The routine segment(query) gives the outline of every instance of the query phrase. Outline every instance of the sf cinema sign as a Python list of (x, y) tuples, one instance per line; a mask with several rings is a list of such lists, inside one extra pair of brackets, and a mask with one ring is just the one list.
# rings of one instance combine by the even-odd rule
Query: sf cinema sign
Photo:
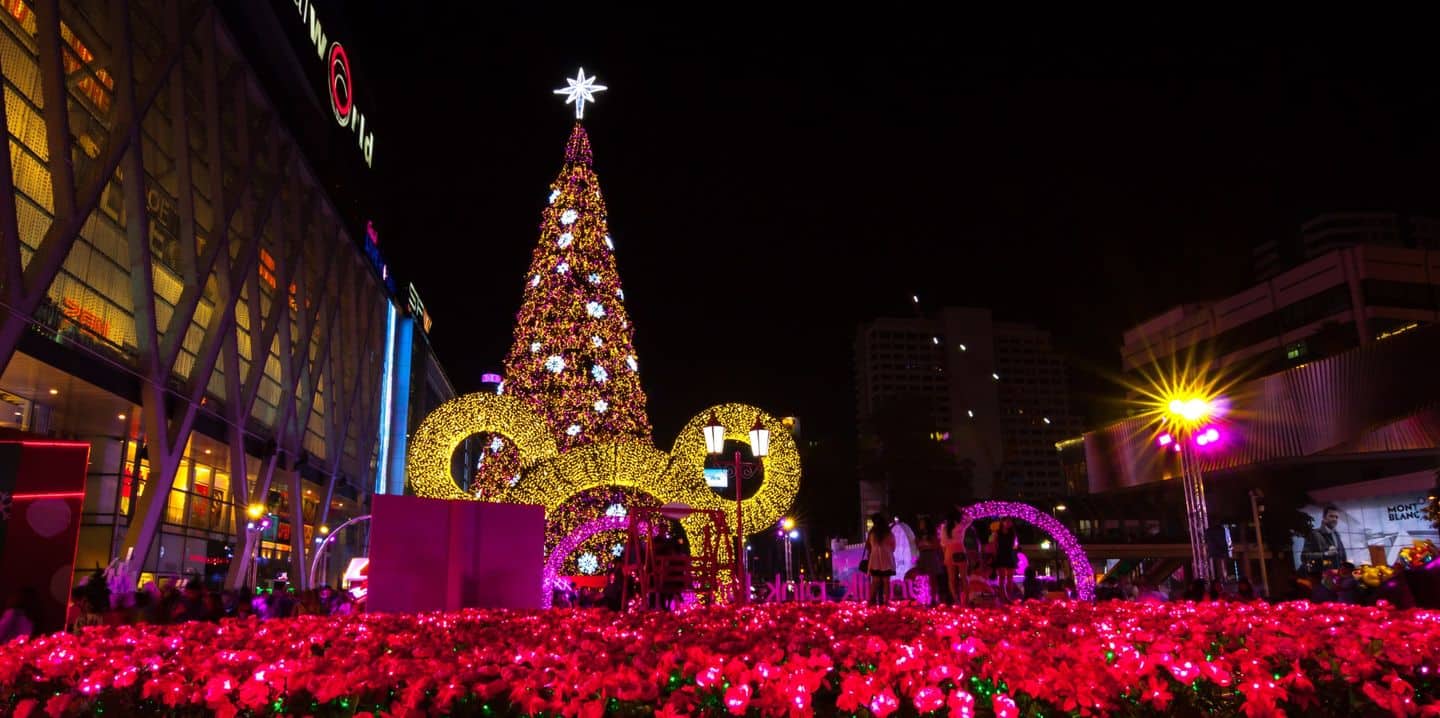
[(331, 107), (337, 124), (354, 132), (358, 146), (368, 167), (372, 166), (374, 134), (366, 131), (364, 115), (355, 104), (349, 61), (344, 47), (338, 42), (329, 42), (315, 9), (310, 0), (293, 0), (303, 27), (308, 28), (308, 36), (315, 49), (317, 58), (327, 63), (327, 86)]

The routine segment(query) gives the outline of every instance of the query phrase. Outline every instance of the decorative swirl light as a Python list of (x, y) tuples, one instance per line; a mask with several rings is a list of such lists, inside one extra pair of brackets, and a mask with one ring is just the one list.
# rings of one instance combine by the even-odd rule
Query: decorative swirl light
[(743, 502), (743, 511), (748, 535), (769, 529), (788, 512), (798, 491), (801, 471), (799, 454), (791, 431), (781, 420), (753, 406), (733, 403), (719, 405), (698, 414), (688, 422), (677, 437), (671, 452), (670, 484), (686, 488), (686, 495), (677, 499), (695, 508), (726, 511), (730, 527), (735, 525), (735, 502), (721, 497), (704, 483), (703, 472), (707, 451), (703, 431), (712, 415), (725, 427), (725, 439), (749, 444), (748, 434), (758, 418), (770, 432), (769, 455), (763, 459), (763, 469), (759, 491)]
[(511, 440), (519, 449), (522, 469), (527, 469), (554, 458), (559, 451), (546, 423), (523, 402), (512, 396), (482, 392), (464, 395), (444, 402), (425, 418), (410, 439), (406, 467), (406, 478), (414, 494), (421, 497), (462, 500), (475, 498), (457, 486), (451, 475), (451, 462), (455, 449), (470, 435), (479, 432), (500, 434)]
[[(758, 419), (770, 432), (769, 455), (764, 458), (760, 489), (743, 503), (749, 534), (768, 529), (788, 511), (798, 490), (801, 470), (799, 454), (789, 428), (778, 418), (747, 404), (723, 404), (701, 411), (684, 426), (669, 455), (637, 438), (595, 443), (559, 452), (544, 420), (516, 398), (478, 392), (447, 401), (426, 418), (410, 441), (406, 477), (415, 495), (428, 498), (479, 500), (543, 505), (549, 515), (578, 493), (609, 486), (636, 488), (665, 503), (680, 503), (696, 509), (724, 511), (733, 532), (735, 503), (718, 495), (704, 482), (703, 471), (707, 453), (702, 429), (714, 415), (726, 429), (726, 439), (748, 443), (748, 433)], [(451, 456), (460, 442), (475, 432), (499, 433), (512, 441), (519, 450), (522, 473), (519, 481), (484, 500), (460, 490), (450, 475)], [(693, 516), (682, 522), (690, 532), (703, 530), (701, 518)], [(721, 541), (721, 552), (728, 553), (734, 541)], [(552, 551), (562, 561), (569, 551)], [(692, 541), (692, 553), (704, 548)], [(575, 535), (584, 524), (567, 534)]]

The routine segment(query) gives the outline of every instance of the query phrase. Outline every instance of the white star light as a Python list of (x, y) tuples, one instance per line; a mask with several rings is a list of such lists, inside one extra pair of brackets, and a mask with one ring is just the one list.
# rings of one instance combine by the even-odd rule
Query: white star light
[(596, 102), (594, 94), (606, 90), (606, 86), (594, 84), (596, 77), (592, 76), (587, 79), (582, 68), (580, 68), (575, 79), (565, 79), (569, 87), (554, 90), (553, 94), (566, 96), (566, 104), (575, 104), (576, 119), (583, 119), (585, 102)]
[(572, 225), (578, 218), (578, 213), (573, 209), (565, 209), (559, 220), (565, 225)]
[(587, 302), (586, 309), (590, 317), (599, 318), (604, 317), (606, 314), (604, 307), (598, 302)]
[(566, 364), (563, 358), (557, 355), (552, 355), (545, 361), (544, 365), (547, 370), (553, 373), (558, 374), (564, 371)]
[(557, 240), (558, 248), (567, 248), (572, 242), (574, 238), (572, 233), (567, 232), (560, 235)]
[(568, 272), (569, 266), (567, 262), (562, 261), (557, 265), (556, 269), (557, 273), (564, 274)]
[(592, 346), (597, 347), (597, 348), (603, 346), (603, 339), (597, 335), (598, 336), (592, 336), (591, 340)]
[(593, 405), (596, 412), (601, 413), (605, 413), (608, 409), (608, 402), (602, 399), (595, 401)]
[(548, 203), (553, 204), (556, 199), (561, 195), (561, 191), (557, 189), (552, 191), (549, 197)]
[(578, 435), (581, 431), (581, 427), (577, 424), (571, 424), (566, 430), (567, 435), (572, 436)]
[(577, 566), (582, 573), (586, 575), (594, 575), (598, 573), (599, 569), (599, 561), (595, 554), (590, 552), (585, 552), (578, 557), (577, 562)]

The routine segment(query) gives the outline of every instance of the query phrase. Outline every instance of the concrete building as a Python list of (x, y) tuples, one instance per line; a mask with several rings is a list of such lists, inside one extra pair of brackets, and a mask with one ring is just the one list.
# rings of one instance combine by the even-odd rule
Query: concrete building
[(1332, 250), (1221, 300), (1178, 306), (1123, 333), (1122, 362), (1124, 371), (1133, 379), (1151, 376), (1175, 363), (1196, 360), (1208, 363), (1213, 370), (1260, 376), (1331, 355), (1440, 320), (1440, 250), (1360, 245)]
[[(995, 321), (988, 309), (946, 308), (935, 318), (880, 318), (860, 326), (854, 346), (862, 451), (878, 451), (879, 426), (887, 407), (900, 404), (925, 413), (927, 431), (953, 458), (964, 495), (1033, 498), (1063, 495), (1065, 483), (1054, 449), (1055, 442), (1080, 429), (1069, 408), (1065, 361), (1052, 349), (1048, 333), (1027, 325)], [(862, 486), (862, 509), (884, 502), (882, 487)]]
[(1347, 212), (1321, 214), (1302, 224), (1298, 235), (1266, 241), (1253, 249), (1252, 254), (1256, 281), (1267, 280), (1285, 271), (1337, 249), (1359, 246), (1430, 249), (1440, 249), (1440, 219), (1422, 216), (1405, 215), (1395, 212)]
[[(320, 145), (327, 173), (369, 171), (375, 130), (365, 128), (350, 76), (327, 92), (332, 108), (276, 101), (292, 96), (255, 72), (252, 61), (295, 68), (290, 84), (325, 83), (326, 64), (280, 38), (246, 45), (235, 31), (238, 15), (301, 37), (325, 21), (314, 6), (259, 3), (223, 8), (204, 2), (0, 2), (0, 66), (4, 80), (4, 124), (11, 150), (0, 157), (0, 273), (4, 310), (0, 315), (0, 398), (8, 405), (4, 423), (27, 434), (83, 439), (92, 445), (76, 571), (127, 559), (133, 574), (250, 581), (246, 509), (257, 505), (274, 520), (258, 541), (259, 581), (284, 574), (303, 587), (312, 548), (325, 529), (361, 513), (387, 462), (398, 364), (395, 331), (404, 312), (372, 229), (346, 213), (310, 161)], [(336, 538), (334, 568), (362, 545), (360, 532)]]

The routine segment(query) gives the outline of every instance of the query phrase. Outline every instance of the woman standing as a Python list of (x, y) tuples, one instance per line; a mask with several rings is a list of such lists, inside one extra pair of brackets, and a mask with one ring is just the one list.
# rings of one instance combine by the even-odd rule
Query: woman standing
[(948, 581), (948, 586), (952, 600), (964, 608), (968, 603), (968, 586), (969, 574), (968, 555), (965, 549), (961, 521), (961, 513), (953, 508), (948, 515), (940, 530), (940, 539)]
[(1017, 547), (1017, 538), (1013, 521), (1009, 518), (1004, 518), (993, 536), (995, 545), (994, 564), (996, 571), (996, 577), (999, 582), (1002, 599), (1007, 601), (1011, 599), (1014, 573), (1018, 564)]
[(943, 555), (938, 533), (926, 516), (917, 517), (915, 526), (916, 544), (918, 553), (913, 574), (924, 576), (928, 582), (929, 605), (936, 605), (939, 601), (946, 572)]
[(891, 578), (895, 575), (896, 567), (894, 556), (896, 541), (888, 521), (884, 515), (878, 513), (871, 516), (872, 526), (867, 536), (868, 570), (871, 577), (871, 589), (870, 604), (879, 606), (888, 605)]

